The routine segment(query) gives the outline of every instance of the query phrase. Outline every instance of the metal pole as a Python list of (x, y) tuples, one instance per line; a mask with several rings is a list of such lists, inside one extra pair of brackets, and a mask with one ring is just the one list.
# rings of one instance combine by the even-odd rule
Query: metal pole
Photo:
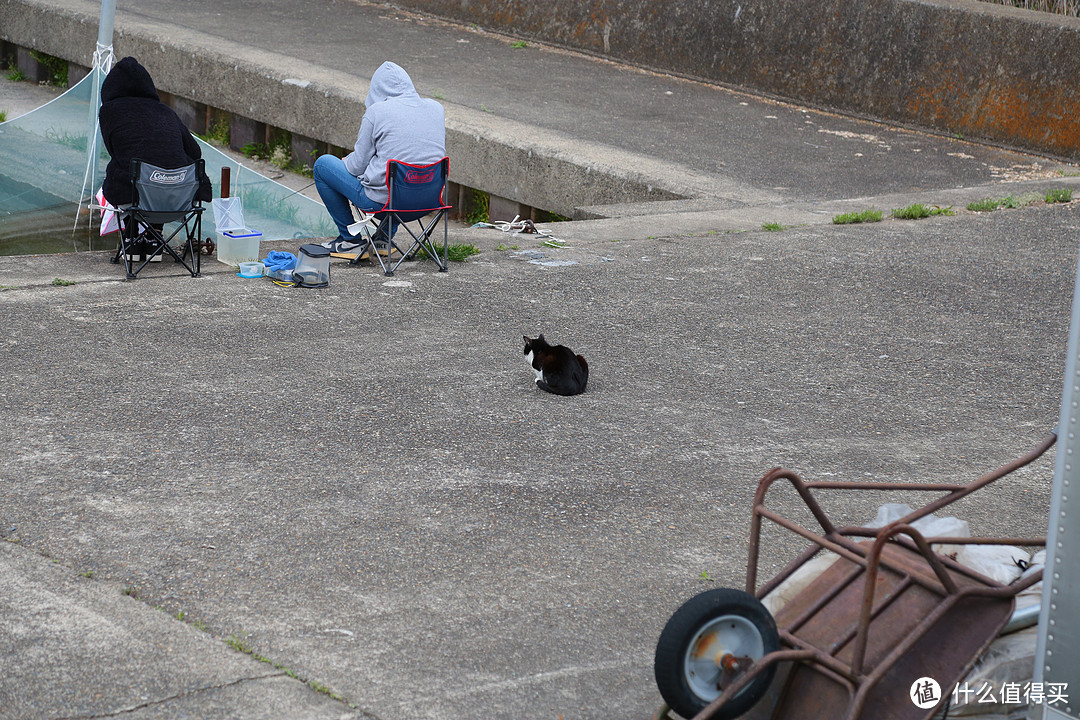
[(115, 8), (116, 4), (115, 0), (102, 0), (101, 12), (99, 22), (99, 31), (97, 43), (102, 47), (111, 47), (114, 29), (114, 24)]
[[(1080, 613), (1076, 612), (1080, 604), (1080, 524), (1076, 519), (1080, 504), (1077, 494), (1080, 490), (1080, 264), (1074, 290), (1061, 409), (1049, 521), (1039, 627), (1035, 658), (1034, 683), (1042, 692), (1042, 705), (1040, 717), (1055, 720), (1080, 717)], [(1069, 697), (1061, 699), (1055, 694), (1059, 691)]]
[[(100, 104), (100, 88), (105, 76), (111, 68), (114, 58), (112, 45), (116, 0), (102, 0), (99, 22), (99, 31), (90, 74), (91, 89), (87, 125), (87, 154), (81, 198), (93, 200), (97, 179), (98, 157), (100, 153), (98, 117), (98, 111)], [(92, 214), (92, 209), (87, 222), (89, 249), (94, 250)], [(77, 230), (82, 210), (83, 200), (76, 214), (73, 233)]]

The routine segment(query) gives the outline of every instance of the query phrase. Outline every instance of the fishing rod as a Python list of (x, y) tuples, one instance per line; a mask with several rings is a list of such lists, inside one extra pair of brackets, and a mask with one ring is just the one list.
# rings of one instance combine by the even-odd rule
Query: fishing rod
[(316, 183), (313, 181), (305, 186), (283, 197), (279, 202), (283, 201), (313, 186)]

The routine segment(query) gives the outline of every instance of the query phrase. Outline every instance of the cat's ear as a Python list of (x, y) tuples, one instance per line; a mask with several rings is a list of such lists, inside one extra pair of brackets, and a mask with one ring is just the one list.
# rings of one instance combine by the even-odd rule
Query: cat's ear
[(538, 336), (537, 341), (542, 343), (546, 343), (546, 341), (543, 334), (542, 333)]
[(526, 336), (523, 336), (523, 339), (526, 346), (527, 346), (532, 342), (530, 338)]

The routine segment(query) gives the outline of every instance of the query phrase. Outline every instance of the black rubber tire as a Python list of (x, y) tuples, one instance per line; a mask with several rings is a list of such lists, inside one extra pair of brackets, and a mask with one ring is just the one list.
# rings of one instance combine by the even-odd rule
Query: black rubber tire
[[(687, 676), (686, 663), (691, 644), (699, 632), (718, 618), (732, 616), (733, 623), (739, 623), (743, 632), (756, 632), (760, 638), (761, 651), (750, 656), (756, 660), (780, 648), (779, 636), (775, 622), (768, 610), (753, 596), (743, 591), (727, 588), (708, 590), (690, 599), (675, 612), (664, 627), (657, 644), (654, 665), (654, 673), (659, 691), (670, 708), (684, 718), (692, 718), (719, 695), (704, 697), (694, 690)], [(757, 677), (713, 716), (717, 720), (730, 720), (748, 711), (767, 691), (777, 668), (773, 665)]]

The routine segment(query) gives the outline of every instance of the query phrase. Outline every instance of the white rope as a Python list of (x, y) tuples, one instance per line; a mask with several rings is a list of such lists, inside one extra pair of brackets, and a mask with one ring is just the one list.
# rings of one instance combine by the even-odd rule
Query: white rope
[(111, 44), (106, 46), (98, 42), (93, 56), (93, 67), (102, 69), (106, 74), (110, 71), (115, 60), (114, 50)]
[[(93, 66), (88, 80), (94, 84), (91, 90), (91, 101), (90, 116), (88, 120), (89, 132), (87, 139), (87, 159), (80, 194), (80, 201), (89, 194), (92, 198), (95, 190), (90, 186), (95, 179), (99, 150), (98, 110), (100, 106), (100, 83), (111, 67), (114, 58), (112, 45), (104, 46), (98, 41), (93, 58)], [(93, 250), (92, 225), (92, 213), (87, 225), (89, 248)], [(74, 244), (80, 216), (77, 211), (73, 224), (72, 239)]]
[(491, 228), (512, 234), (524, 233), (537, 235), (544, 238), (543, 245), (555, 248), (564, 247), (564, 241), (557, 239), (549, 232), (536, 227), (531, 219), (518, 219), (521, 217), (516, 215), (512, 221), (478, 222), (471, 227)]

